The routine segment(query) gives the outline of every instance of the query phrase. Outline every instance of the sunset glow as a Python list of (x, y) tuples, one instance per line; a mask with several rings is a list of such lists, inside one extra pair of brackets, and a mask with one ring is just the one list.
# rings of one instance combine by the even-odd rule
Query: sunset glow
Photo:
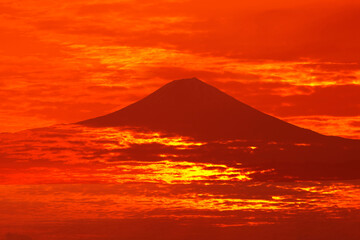
[(360, 2), (347, 0), (305, 0), (299, 1), (277, 0), (70, 0), (0, 0), (0, 240), (297, 240), (360, 240)]
[[(302, 220), (301, 214), (310, 215), (325, 221), (339, 220), (345, 223), (357, 222), (360, 206), (360, 185), (358, 180), (329, 181), (289, 181), (288, 173), (281, 173), (282, 169), (270, 168), (261, 168), (249, 164), (248, 159), (251, 155), (255, 163), (263, 158), (262, 152), (295, 149), (311, 148), (312, 146), (304, 143), (288, 144), (274, 142), (252, 143), (243, 140), (199, 142), (187, 137), (171, 136), (125, 128), (90, 128), (71, 125), (59, 125), (54, 127), (23, 131), (15, 134), (2, 134), (0, 152), (2, 158), (0, 176), (0, 207), (0, 235), (9, 232), (22, 233), (41, 239), (47, 238), (43, 228), (53, 231), (62, 226), (86, 219), (85, 224), (93, 222), (100, 224), (87, 228), (91, 237), (102, 236), (113, 233), (101, 233), (101, 221), (135, 221), (128, 224), (140, 224), (145, 220), (152, 220), (156, 225), (160, 218), (167, 222), (178, 221), (187, 226), (196, 226), (197, 221), (206, 221), (208, 226), (215, 229), (224, 228), (242, 228), (248, 226), (278, 226), (288, 222)], [(109, 226), (127, 228), (127, 222), (124, 226), (116, 222)], [(70, 236), (64, 231), (64, 236), (57, 234), (54, 239), (60, 239)], [(220, 158), (214, 162), (213, 155), (221, 152)], [(280, 181), (260, 181), (269, 177)], [(145, 234), (140, 231), (135, 234)]]
[(357, 11), (360, 7), (355, 1), (331, 1), (315, 0), (291, 2), (281, 0), (271, 1), (237, 1), (227, 0), (220, 4), (214, 1), (158, 0), (149, 2), (141, 0), (112, 1), (40, 1), (26, 0), (19, 4), (15, 1), (4, 1), (0, 3), (1, 52), (0, 87), (2, 101), (0, 107), (1, 132), (41, 127), (59, 123), (70, 123), (111, 112), (127, 105), (143, 97), (170, 80), (196, 76), (210, 83), (262, 111), (325, 134), (359, 138), (360, 67), (357, 54), (359, 47), (358, 27), (360, 20)]

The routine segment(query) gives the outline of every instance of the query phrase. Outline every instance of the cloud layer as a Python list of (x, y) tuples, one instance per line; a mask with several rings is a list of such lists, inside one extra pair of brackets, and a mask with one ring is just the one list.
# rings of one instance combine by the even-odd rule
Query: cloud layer
[[(262, 111), (323, 133), (358, 138), (360, 127), (357, 123), (360, 111), (360, 64), (359, 60), (360, 36), (358, 29), (360, 5), (349, 1), (333, 1), (309, 0), (294, 3), (280, 0), (270, 3), (260, 0), (250, 2), (225, 0), (221, 3), (214, 1), (157, 0), (153, 1), (136, 0), (108, 1), (42, 1), (26, 0), (20, 5), (15, 1), (1, 1), (0, 6), (0, 32), (1, 38), (0, 53), (0, 119), (2, 123), (0, 131), (13, 131), (58, 123), (74, 122), (114, 111), (145, 96), (170, 80), (196, 76)], [(321, 127), (329, 124), (334, 127)], [(313, 119), (317, 116), (317, 124)]]

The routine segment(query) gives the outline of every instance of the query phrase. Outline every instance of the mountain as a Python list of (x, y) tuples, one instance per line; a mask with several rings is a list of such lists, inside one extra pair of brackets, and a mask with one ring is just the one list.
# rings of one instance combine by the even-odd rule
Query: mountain
[(212, 86), (196, 78), (192, 78), (172, 81), (141, 100), (130, 105), (118, 111), (102, 116), (80, 122), (78, 124), (97, 127), (133, 126), (142, 127), (156, 131), (161, 131), (205, 139), (238, 139), (257, 140), (280, 141), (305, 141), (305, 142), (322, 140), (328, 137), (307, 129), (301, 128), (261, 112), (241, 102)]

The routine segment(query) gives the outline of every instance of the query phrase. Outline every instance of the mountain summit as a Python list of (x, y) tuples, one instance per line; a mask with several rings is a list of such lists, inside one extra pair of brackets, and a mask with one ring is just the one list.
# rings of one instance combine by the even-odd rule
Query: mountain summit
[(206, 139), (235, 139), (289, 141), (308, 141), (321, 139), (326, 136), (321, 135), (310, 130), (298, 127), (261, 112), (241, 102), (212, 86), (196, 78), (192, 78), (172, 81), (146, 97), (120, 110), (107, 115), (83, 121), (78, 124), (96, 127), (135, 126), (142, 127), (156, 131), (162, 131)]

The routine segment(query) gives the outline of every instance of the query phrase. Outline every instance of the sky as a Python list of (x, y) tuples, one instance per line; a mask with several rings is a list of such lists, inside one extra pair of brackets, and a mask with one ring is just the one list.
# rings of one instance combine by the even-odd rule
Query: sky
[(0, 0), (0, 132), (9, 132), (61, 123), (71, 123), (112, 112), (140, 99), (172, 80), (196, 77), (218, 88), (240, 100), (264, 112), (295, 124), (325, 134), (360, 139), (360, 30), (360, 3), (347, 0), (335, 1), (327, 0), (277, 1), (254, 0), (250, 1), (174, 0), (58, 0)]

